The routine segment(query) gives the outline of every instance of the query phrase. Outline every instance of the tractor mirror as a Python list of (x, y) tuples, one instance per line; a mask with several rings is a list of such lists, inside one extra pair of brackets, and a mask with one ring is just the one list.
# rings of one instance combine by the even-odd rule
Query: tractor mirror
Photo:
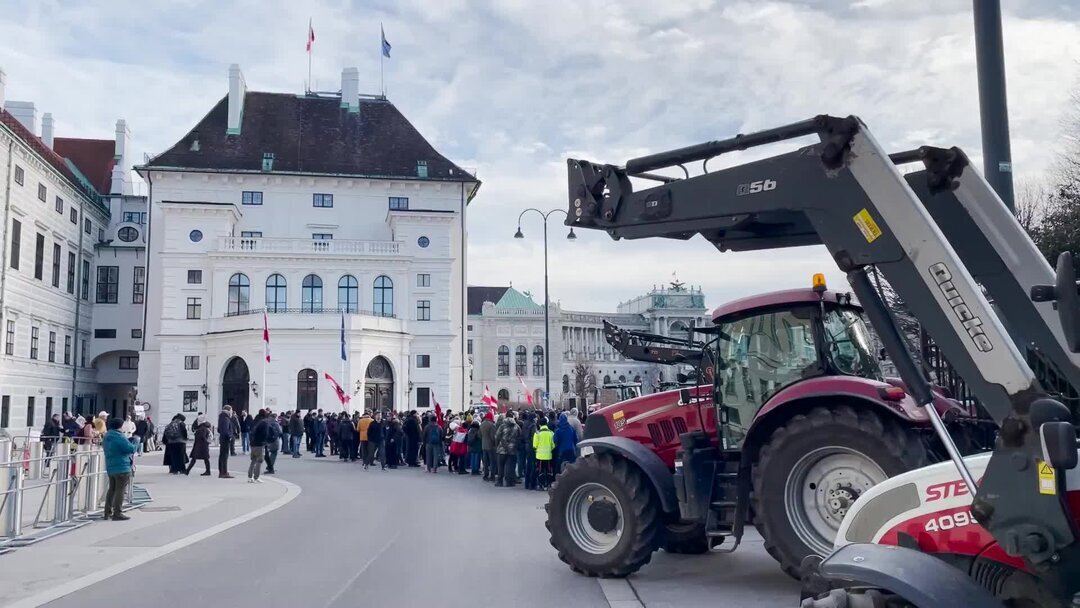
[(681, 405), (689, 405), (691, 402), (691, 394), (689, 389), (684, 388), (679, 390), (679, 401)]
[(1075, 426), (1068, 422), (1045, 422), (1039, 428), (1044, 457), (1056, 470), (1070, 470), (1076, 467), (1078, 463), (1078, 445)]

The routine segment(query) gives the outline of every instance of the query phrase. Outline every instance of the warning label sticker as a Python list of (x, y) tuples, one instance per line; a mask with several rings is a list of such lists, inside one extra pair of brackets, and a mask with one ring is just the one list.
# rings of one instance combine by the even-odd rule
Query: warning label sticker
[(1054, 469), (1049, 464), (1044, 461), (1038, 461), (1038, 465), (1039, 493), (1047, 495), (1055, 495), (1057, 492), (1056, 478)]
[(854, 216), (853, 220), (868, 243), (872, 243), (883, 234), (881, 230), (866, 208), (864, 208)]

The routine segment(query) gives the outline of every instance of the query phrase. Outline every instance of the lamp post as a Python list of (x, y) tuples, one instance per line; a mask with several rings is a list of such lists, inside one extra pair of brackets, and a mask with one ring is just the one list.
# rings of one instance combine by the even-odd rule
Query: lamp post
[[(544, 263), (544, 334), (545, 346), (544, 350), (545, 394), (546, 400), (550, 398), (550, 341), (549, 334), (550, 330), (549, 315), (549, 296), (548, 285), (549, 281), (548, 266), (548, 249), (547, 228), (549, 215), (558, 212), (568, 215), (565, 209), (557, 208), (544, 212), (534, 208), (528, 208), (519, 215), (517, 231), (513, 237), (519, 239), (524, 238), (521, 228), (521, 219), (526, 213), (533, 212), (541, 216), (543, 223)], [(572, 241), (577, 239), (572, 227), (566, 238)]]

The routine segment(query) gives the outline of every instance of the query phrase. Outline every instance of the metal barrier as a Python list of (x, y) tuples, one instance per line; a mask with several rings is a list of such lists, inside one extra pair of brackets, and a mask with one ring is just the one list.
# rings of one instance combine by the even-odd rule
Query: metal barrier
[[(10, 439), (0, 438), (0, 554), (15, 548), (29, 545), (87, 524), (102, 514), (108, 485), (103, 453), (100, 446), (59, 441), (52, 445), (51, 453), (47, 453), (41, 441), (31, 441), (17, 450)], [(135, 508), (150, 500), (144, 492), (140, 492), (140, 500), (135, 500), (135, 472), (126, 488), (122, 511)], [(28, 519), (27, 503), (38, 503), (32, 520)]]

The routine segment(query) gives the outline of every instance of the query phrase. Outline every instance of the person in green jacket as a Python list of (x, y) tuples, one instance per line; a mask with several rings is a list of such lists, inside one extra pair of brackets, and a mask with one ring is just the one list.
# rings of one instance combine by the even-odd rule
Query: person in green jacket
[(540, 426), (533, 436), (533, 446), (535, 450), (535, 456), (539, 466), (539, 490), (547, 490), (554, 478), (552, 464), (552, 460), (554, 447), (554, 434), (547, 425), (545, 420), (542, 417)]
[(118, 418), (112, 418), (107, 421), (108, 429), (102, 440), (102, 445), (109, 482), (105, 502), (103, 518), (107, 520), (122, 521), (131, 519), (122, 513), (123, 500), (127, 485), (130, 480), (133, 468), (132, 457), (136, 450), (135, 445), (120, 431), (123, 421)]

